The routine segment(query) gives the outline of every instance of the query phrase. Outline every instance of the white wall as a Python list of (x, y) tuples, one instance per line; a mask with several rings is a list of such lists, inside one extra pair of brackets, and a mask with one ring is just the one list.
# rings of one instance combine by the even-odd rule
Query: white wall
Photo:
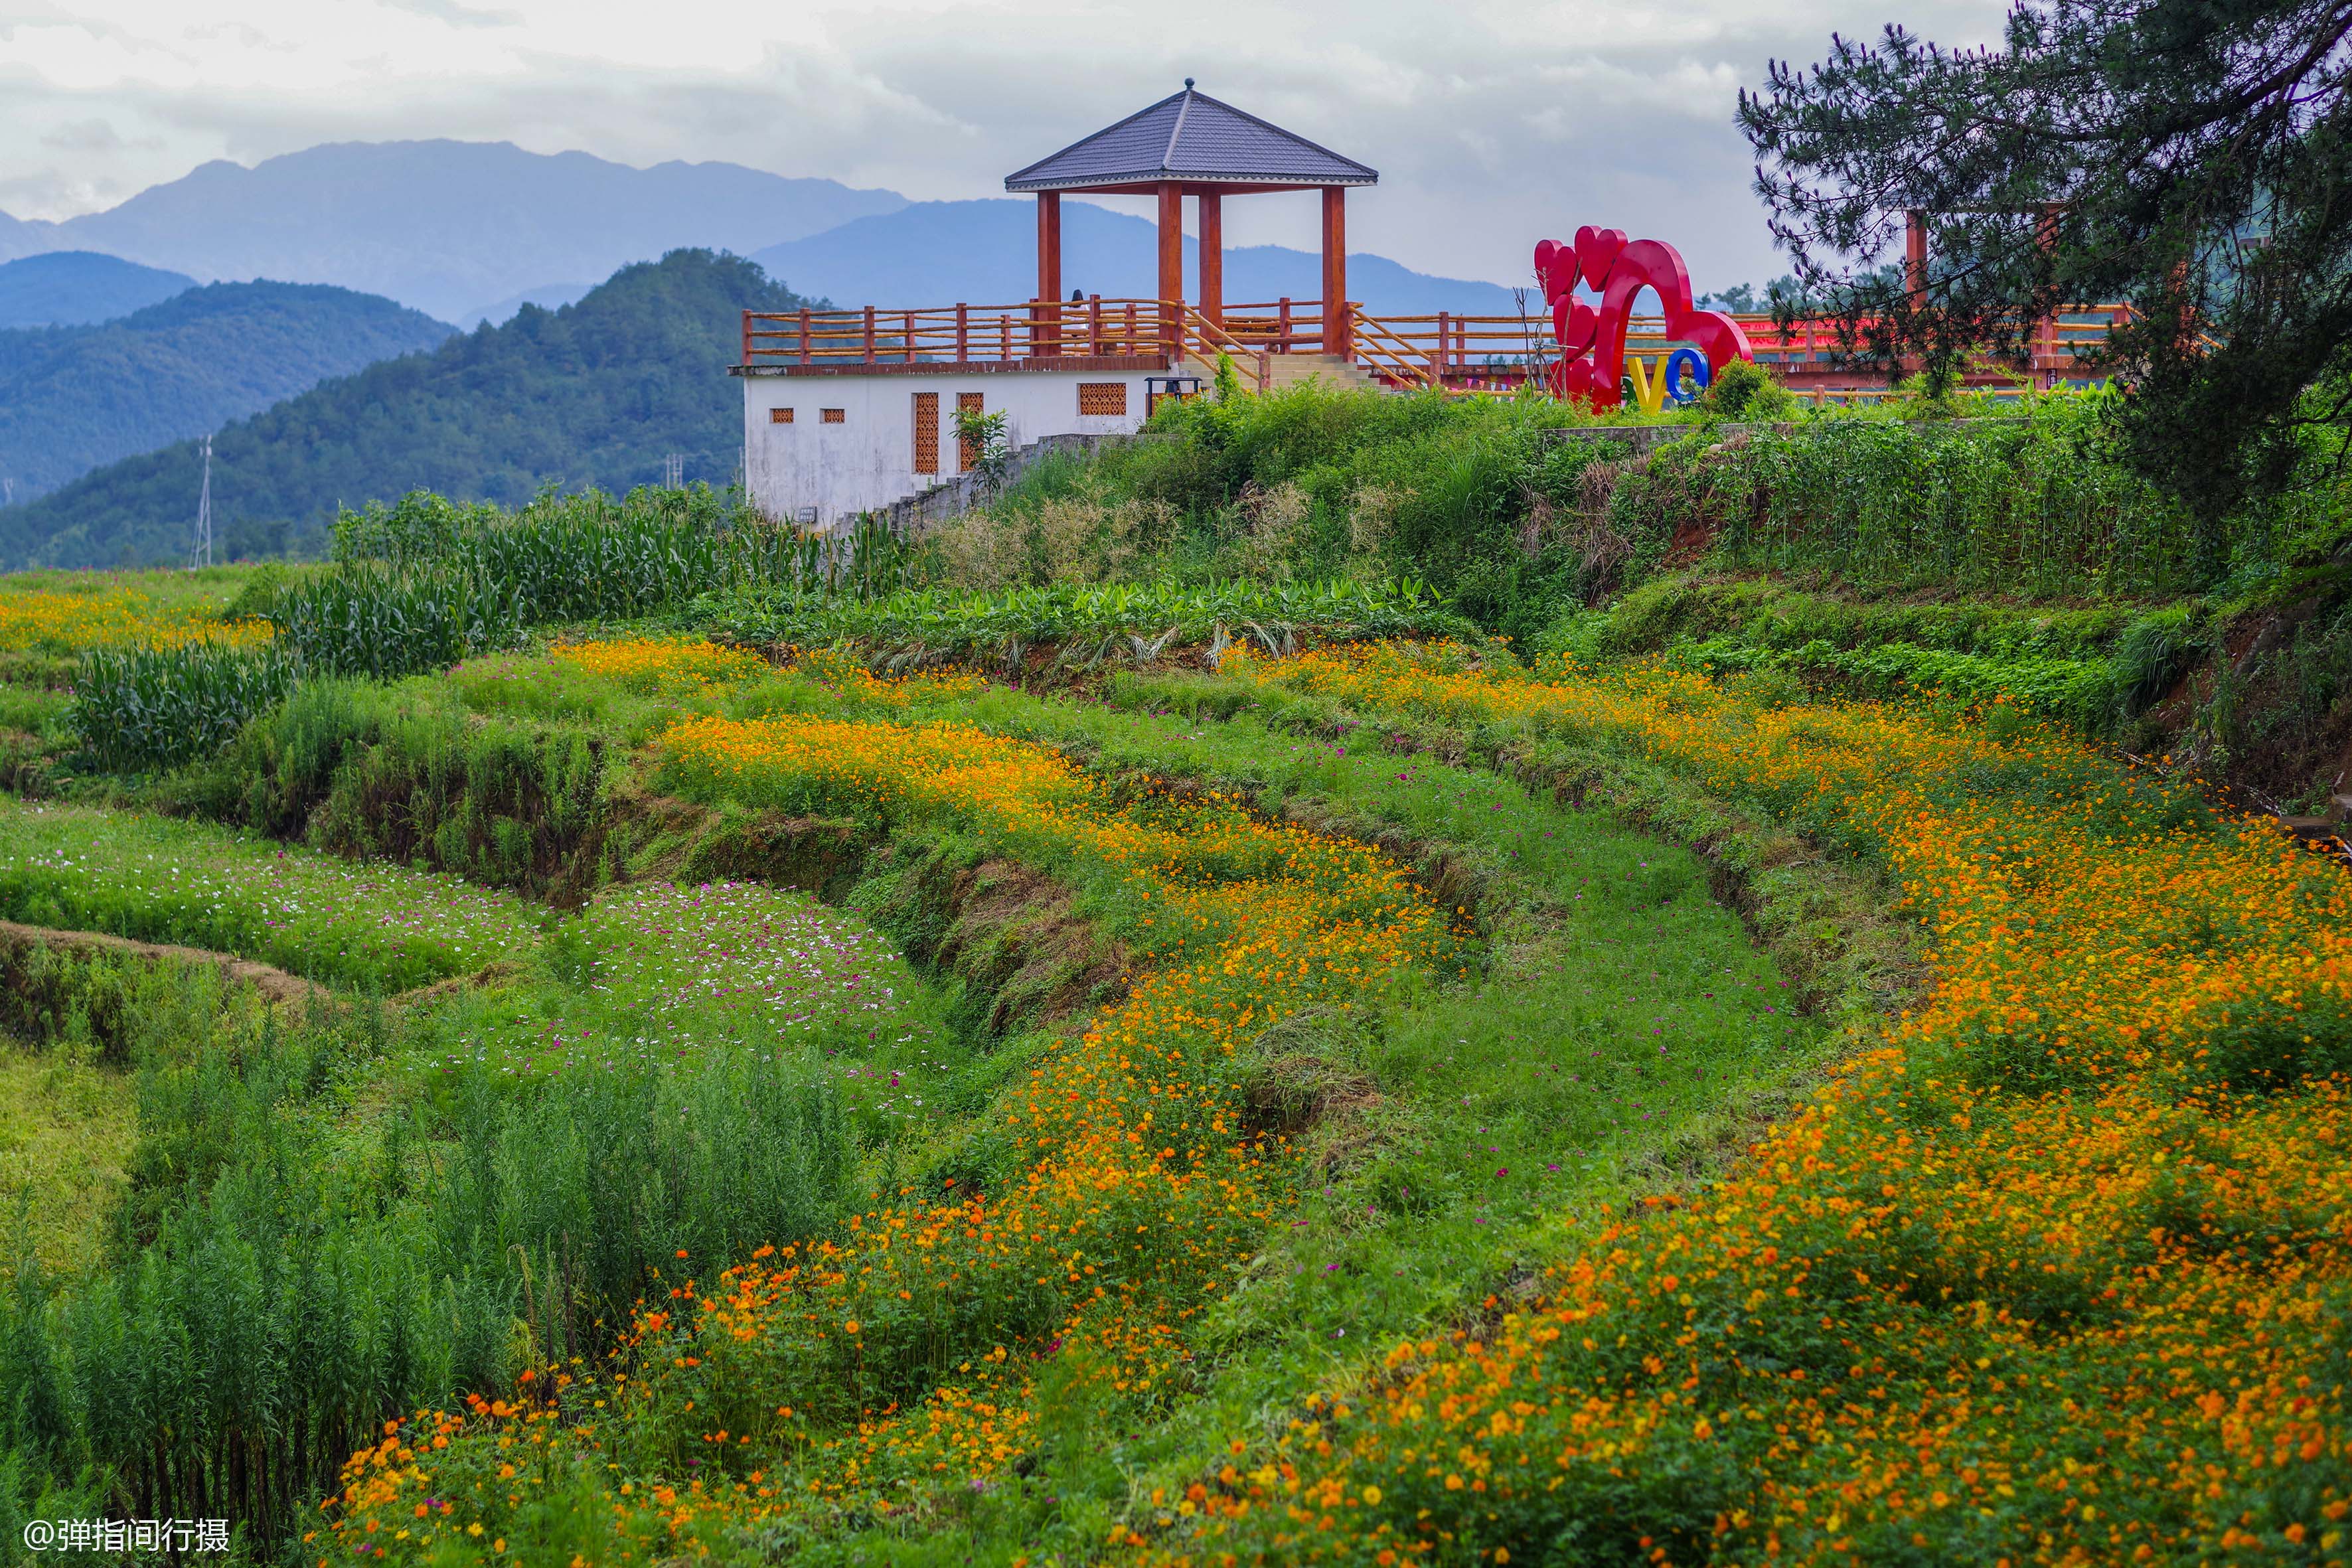
[[(954, 415), (958, 394), (978, 392), (985, 413), (1005, 413), (1007, 443), (1015, 448), (1051, 435), (1132, 433), (1145, 417), (1146, 372), (1065, 370), (989, 374), (743, 375), (746, 486), (756, 509), (781, 521), (799, 521), (813, 508), (816, 523), (828, 526), (866, 510), (881, 508), (960, 472)], [(940, 472), (930, 476), (914, 472), (914, 395), (920, 391), (938, 394), (940, 407)], [(1126, 416), (1080, 416), (1076, 391), (1081, 383), (1120, 382), (1128, 386)], [(780, 406), (795, 411), (791, 424), (772, 423), (770, 411)], [(821, 410), (843, 409), (843, 423), (825, 425)]]

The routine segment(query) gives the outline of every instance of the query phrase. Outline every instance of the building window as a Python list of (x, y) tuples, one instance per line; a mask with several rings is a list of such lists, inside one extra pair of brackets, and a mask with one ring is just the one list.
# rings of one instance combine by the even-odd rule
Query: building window
[(821, 412), (821, 422), (829, 425), (839, 425), (845, 424), (845, 410), (842, 408), (823, 408)]
[(1123, 382), (1077, 384), (1077, 412), (1082, 416), (1124, 416), (1128, 409), (1128, 385)]
[(790, 407), (776, 407), (770, 410), (771, 424), (788, 425), (794, 423), (794, 410)]
[[(978, 463), (982, 455), (978, 440), (959, 432), (959, 467), (961, 471), (971, 471)], [(976, 392), (958, 393), (956, 405), (959, 414), (981, 415), (984, 409), (983, 395)]]
[(938, 472), (940, 449), (940, 423), (939, 395), (935, 392), (913, 393), (913, 471), (919, 474), (934, 475)]

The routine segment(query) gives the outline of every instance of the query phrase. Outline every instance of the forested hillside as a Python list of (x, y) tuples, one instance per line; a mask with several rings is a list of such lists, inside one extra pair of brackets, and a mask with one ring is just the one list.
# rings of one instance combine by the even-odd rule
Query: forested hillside
[[(741, 309), (796, 309), (803, 302), (748, 261), (703, 251), (681, 251), (624, 269), (580, 301), (555, 312), (527, 306), (507, 323), (449, 340), (435, 352), (375, 364), (223, 428), (214, 442), (213, 490), (217, 538), (233, 554), (296, 552), (322, 533), (336, 509), (426, 487), (457, 498), (520, 502), (545, 485), (624, 489), (659, 479), (666, 453), (687, 453), (687, 477), (730, 480), (740, 443), (740, 400), (725, 368), (733, 357)], [(103, 565), (167, 562), (184, 552), (201, 471), (195, 444), (185, 442), (104, 468), (33, 502), (0, 510), (0, 561), (12, 565)]]
[(0, 474), (10, 478), (16, 501), (41, 495), (102, 464), (196, 436), (374, 362), (434, 347), (451, 334), (449, 326), (384, 299), (326, 286), (256, 282), (195, 288), (104, 324), (0, 331)]

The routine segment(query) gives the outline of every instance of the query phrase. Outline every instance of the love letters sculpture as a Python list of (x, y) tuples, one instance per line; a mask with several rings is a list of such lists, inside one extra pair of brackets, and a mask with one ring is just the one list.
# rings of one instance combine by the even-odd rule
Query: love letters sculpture
[[(1598, 409), (1615, 408), (1622, 401), (1619, 367), (1627, 365), (1625, 341), (1633, 300), (1645, 287), (1655, 291), (1662, 304), (1665, 339), (1696, 346), (1676, 348), (1656, 370), (1655, 380), (1638, 361), (1630, 366), (1641, 404), (1654, 410), (1667, 398), (1685, 401), (1681, 387), (1685, 375), (1701, 390), (1711, 382), (1715, 371), (1733, 359), (1753, 359), (1752, 350), (1738, 322), (1722, 311), (1696, 310), (1685, 263), (1673, 246), (1653, 240), (1629, 241), (1624, 230), (1580, 227), (1572, 247), (1548, 238), (1535, 247), (1534, 258), (1563, 358), (1549, 369), (1549, 389), (1558, 398), (1580, 400)], [(1601, 297), (1599, 310), (1573, 296), (1579, 279)]]

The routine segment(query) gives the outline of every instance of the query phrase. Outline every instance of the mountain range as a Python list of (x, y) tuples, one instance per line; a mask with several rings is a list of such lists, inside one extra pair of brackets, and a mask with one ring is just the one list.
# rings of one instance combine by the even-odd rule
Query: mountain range
[[(741, 443), (741, 392), (723, 370), (739, 346), (741, 310), (796, 310), (803, 302), (743, 259), (692, 249), (624, 268), (580, 300), (555, 312), (527, 305), (505, 324), (448, 337), (431, 352), (385, 359), (287, 398), (215, 435), (211, 476), (218, 552), (231, 557), (315, 550), (337, 509), (425, 487), (454, 497), (520, 503), (545, 485), (620, 490), (662, 479), (665, 456), (680, 454), (687, 480), (731, 481)], [(202, 465), (194, 443), (184, 441), (102, 467), (41, 498), (0, 509), (0, 568), (152, 564), (184, 558)]]
[[(566, 304), (620, 267), (686, 247), (749, 255), (798, 291), (845, 304), (915, 305), (1025, 300), (1034, 280), (1034, 206), (1005, 198), (914, 203), (893, 192), (777, 175), (730, 163), (671, 162), (639, 169), (578, 153), (539, 155), (505, 143), (425, 141), (326, 144), (245, 166), (215, 161), (102, 211), (52, 223), (0, 217), (0, 259), (74, 247), (207, 279), (322, 282), (384, 296), (460, 327), (509, 319), (522, 303)], [(1156, 292), (1153, 226), (1144, 218), (1075, 200), (1064, 205), (1065, 277), (1072, 286), (1109, 296), (1149, 297)], [(1496, 313), (1512, 309), (1508, 289), (1491, 283), (1429, 277), (1372, 255), (1350, 256), (1350, 291), (1377, 311)], [(1225, 297), (1233, 301), (1319, 295), (1319, 258), (1277, 246), (1228, 250)]]
[(194, 287), (101, 324), (0, 331), (0, 496), (22, 503), (100, 465), (210, 431), (319, 384), (378, 361), (434, 347), (451, 336), (451, 327), (384, 299), (330, 286), (254, 282)]
[(215, 160), (109, 209), (52, 224), (0, 218), (0, 259), (47, 249), (85, 248), (210, 279), (257, 279), (328, 283), (385, 296), (446, 321), (478, 320), (490, 304), (566, 279), (604, 279), (624, 265), (686, 246), (749, 252), (908, 205), (894, 192), (856, 189), (829, 179), (792, 179), (730, 163), (668, 162), (642, 170), (579, 153), (538, 155), (507, 143), (425, 141), (324, 144), (246, 166)]

